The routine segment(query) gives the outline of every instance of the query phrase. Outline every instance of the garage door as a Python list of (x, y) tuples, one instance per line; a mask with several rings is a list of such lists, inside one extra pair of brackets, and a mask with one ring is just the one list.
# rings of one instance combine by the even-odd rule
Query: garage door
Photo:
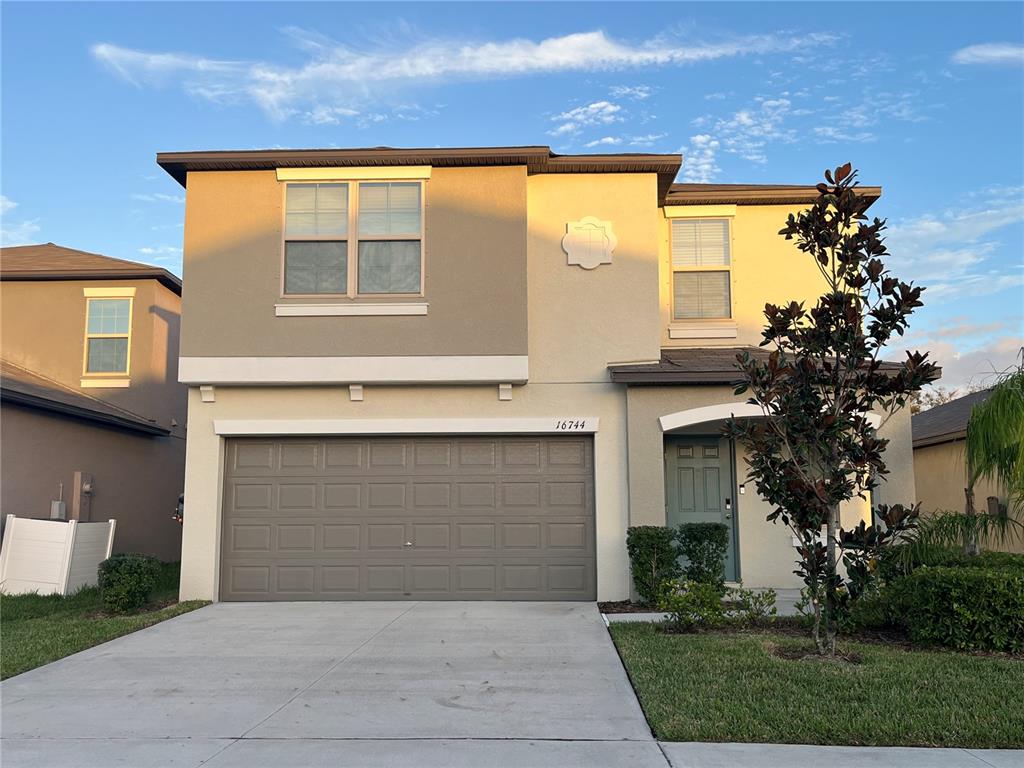
[(355, 599), (558, 600), (594, 600), (596, 591), (592, 439), (588, 436), (567, 436), (477, 437), (231, 439), (227, 440), (222, 536), (221, 598), (225, 600), (351, 600)]

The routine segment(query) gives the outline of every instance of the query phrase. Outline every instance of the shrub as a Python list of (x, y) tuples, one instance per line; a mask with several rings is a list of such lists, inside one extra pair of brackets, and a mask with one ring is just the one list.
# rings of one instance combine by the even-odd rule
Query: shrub
[(910, 573), (922, 566), (939, 567), (994, 568), (1008, 568), (1024, 570), (1024, 554), (990, 551), (985, 551), (975, 555), (964, 553), (962, 549), (929, 547), (923, 548), (916, 547), (912, 544), (902, 544), (891, 549), (878, 561), (878, 571), (884, 580), (890, 581)]
[(729, 590), (726, 598), (729, 605), (728, 616), (745, 625), (756, 626), (772, 623), (777, 615), (776, 600), (778, 595), (774, 589), (766, 589), (759, 591), (745, 589), (741, 587)]
[(100, 564), (98, 570), (98, 581), (103, 603), (109, 610), (122, 613), (138, 609), (145, 605), (161, 574), (161, 563), (154, 557), (142, 554), (115, 554)]
[(724, 580), (725, 559), (728, 546), (728, 527), (720, 523), (688, 523), (680, 526), (676, 534), (680, 553), (688, 560), (682, 571), (685, 578), (690, 581), (716, 585), (720, 596), (725, 593)]
[(1024, 651), (1024, 570), (1013, 568), (977, 568), (921, 567), (909, 575), (896, 580), (889, 589), (894, 613), (905, 626), (913, 641), (926, 644), (939, 644), (962, 650), (990, 650), (1016, 652)]
[(641, 603), (645, 605), (654, 605), (658, 602), (659, 591), (663, 582), (679, 578), (681, 572), (678, 563), (678, 554), (674, 544), (674, 532), (670, 529), (657, 526), (636, 526), (627, 529), (627, 548), (630, 560), (633, 580)]
[(683, 580), (673, 580), (663, 583), (658, 603), (659, 609), (667, 613), (667, 625), (673, 630), (683, 632), (694, 631), (698, 626), (713, 627), (722, 623), (725, 617), (720, 592), (715, 584)]

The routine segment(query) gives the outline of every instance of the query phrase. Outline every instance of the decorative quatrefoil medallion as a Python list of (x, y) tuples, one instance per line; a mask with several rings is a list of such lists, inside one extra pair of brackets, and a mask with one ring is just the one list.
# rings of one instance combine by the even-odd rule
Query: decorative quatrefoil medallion
[(612, 263), (612, 254), (617, 245), (617, 238), (613, 231), (611, 222), (600, 220), (592, 216), (587, 216), (577, 221), (569, 221), (566, 226), (567, 233), (561, 241), (563, 249), (567, 255), (569, 265), (576, 265), (591, 271), (600, 265)]

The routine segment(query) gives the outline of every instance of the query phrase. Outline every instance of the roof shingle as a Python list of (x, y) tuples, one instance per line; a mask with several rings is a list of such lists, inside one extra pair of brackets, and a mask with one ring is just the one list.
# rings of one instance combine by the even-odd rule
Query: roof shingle
[(0, 280), (73, 280), (154, 279), (181, 296), (181, 280), (163, 268), (115, 258), (49, 243), (0, 248)]

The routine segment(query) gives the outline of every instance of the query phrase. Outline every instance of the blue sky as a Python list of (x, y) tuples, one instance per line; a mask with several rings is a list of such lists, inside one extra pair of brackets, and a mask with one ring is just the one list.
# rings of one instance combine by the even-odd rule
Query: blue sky
[(681, 181), (814, 183), (824, 168), (851, 160), (865, 181), (886, 189), (873, 213), (889, 218), (893, 271), (930, 287), (908, 341), (933, 352), (946, 371), (945, 387), (985, 382), (985, 374), (1013, 363), (1024, 329), (1024, 3), (860, 3), (853, 14), (827, 3), (589, 4), (2, 3), (2, 207), (4, 244), (49, 241), (180, 270), (184, 191), (154, 164), (157, 151), (291, 147), (549, 144), (556, 152), (639, 151), (684, 153)]

